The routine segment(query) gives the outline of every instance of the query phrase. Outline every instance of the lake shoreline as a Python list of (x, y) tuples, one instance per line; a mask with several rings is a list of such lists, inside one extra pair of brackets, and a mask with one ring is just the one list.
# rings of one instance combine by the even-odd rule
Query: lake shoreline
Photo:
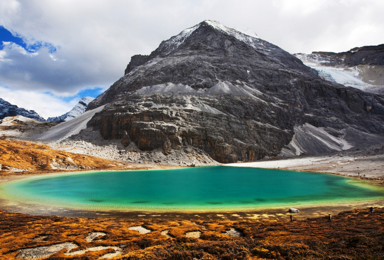
[[(9, 200), (0, 197), (0, 208), (9, 212), (39, 215), (52, 215), (78, 217), (112, 217), (127, 218), (148, 217), (153, 216), (167, 219), (179, 216), (184, 216), (188, 218), (195, 215), (205, 219), (233, 219), (242, 218), (246, 219), (269, 218), (279, 219), (282, 217), (291, 214), (286, 211), (292, 207), (298, 208), (302, 211), (297, 216), (301, 218), (331, 214), (336, 214), (339, 212), (356, 208), (380, 207), (384, 203), (384, 198), (350, 201), (344, 201), (332, 202), (334, 201), (316, 203), (316, 201), (303, 203), (297, 205), (290, 203), (285, 205), (273, 206), (261, 206), (249, 207), (242, 209), (231, 207), (226, 207), (214, 209), (193, 209), (189, 210), (181, 209), (165, 209), (160, 210), (155, 208), (153, 210), (143, 209), (121, 210), (106, 209), (76, 208), (52, 206), (35, 203), (26, 203)], [(49, 176), (57, 176), (71, 174), (83, 174), (101, 171), (76, 171), (72, 172), (62, 172), (38, 174), (18, 175), (12, 175), (0, 178), (0, 184), (30, 178)], [(382, 187), (380, 178), (366, 178), (363, 180), (371, 180), (370, 184)], [(276, 165), (275, 169), (283, 170), (278, 163), (283, 161), (272, 161)], [(161, 167), (156, 166), (152, 169), (167, 169), (168, 167)], [(352, 175), (347, 177), (362, 180)], [(180, 167), (170, 167), (168, 169), (176, 169)], [(337, 175), (346, 176), (343, 174), (335, 174)], [(111, 170), (104, 170), (106, 172)], [(292, 168), (287, 170), (293, 170)]]
[[(72, 242), (84, 249), (112, 247), (121, 247), (122, 251), (112, 249), (86, 252), (81, 255), (95, 260), (109, 252), (121, 253), (116, 258), (127, 257), (134, 259), (165, 259), (171, 257), (176, 259), (182, 256), (193, 258), (211, 255), (221, 258), (230, 256), (236, 253), (238, 257), (249, 255), (270, 259), (283, 259), (288, 257), (305, 258), (329, 258), (341, 256), (366, 258), (374, 256), (378, 259), (383, 257), (382, 244), (384, 216), (383, 202), (377, 201), (377, 204), (362, 204), (300, 208), (300, 213), (287, 213), (288, 207), (284, 209), (255, 211), (251, 212), (194, 213), (137, 212), (108, 214), (104, 212), (67, 212), (67, 216), (59, 217), (53, 210), (48, 217), (44, 209), (34, 208), (35, 214), (22, 214), (10, 212), (23, 212), (20, 208), (15, 211), (7, 211), (11, 205), (6, 205), (0, 198), (0, 225), (5, 232), (0, 238), (0, 255), (5, 259), (16, 259), (22, 251), (31, 248), (40, 250), (65, 243)], [(295, 168), (300, 171), (315, 171), (346, 176), (346, 172), (337, 173), (331, 159), (327, 162), (322, 162), (315, 168), (310, 163)], [(384, 160), (369, 156), (359, 167), (382, 169), (377, 164), (384, 165)], [(0, 183), (40, 174), (28, 175), (1, 175)], [(95, 232), (102, 232), (107, 235), (87, 243), (86, 238)], [(373, 176), (369, 175), (364, 179), (370, 179), (379, 186), (383, 186), (381, 176), (377, 174)], [(132, 227), (144, 227), (152, 232), (148, 234), (144, 234), (128, 229)], [(231, 237), (225, 233), (232, 228), (240, 232), (241, 237)], [(63, 250), (51, 256), (63, 259), (67, 257)], [(192, 232), (199, 234), (200, 238), (186, 238), (187, 234)], [(140, 165), (140, 170), (151, 169), (148, 165)], [(350, 177), (360, 179), (355, 170)], [(117, 170), (129, 170), (136, 167), (131, 167)], [(369, 207), (373, 207), (373, 214), (370, 213)], [(329, 213), (332, 217), (332, 222), (329, 221)], [(71, 217), (78, 214), (83, 217)], [(295, 170), (288, 166), (287, 170)], [(195, 255), (198, 251), (202, 255)], [(163, 235), (164, 231), (168, 236)]]

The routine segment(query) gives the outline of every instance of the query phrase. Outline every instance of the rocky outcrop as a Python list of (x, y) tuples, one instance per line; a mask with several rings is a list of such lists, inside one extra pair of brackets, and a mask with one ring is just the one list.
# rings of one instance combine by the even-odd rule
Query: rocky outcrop
[(131, 57), (131, 60), (129, 64), (128, 64), (124, 74), (127, 74), (134, 69), (139, 66), (145, 64), (149, 59), (150, 61), (150, 56), (146, 55), (135, 55)]
[(6, 101), (0, 98), (0, 119), (2, 119), (6, 117), (17, 116), (21, 115), (22, 116), (40, 121), (45, 121), (45, 119), (43, 118), (37, 113), (33, 110), (27, 110), (23, 108), (19, 108), (17, 105), (13, 105)]
[[(220, 162), (253, 161), (268, 156), (276, 156), (284, 149), (292, 150), (291, 142), (298, 127), (308, 124), (318, 128), (332, 128), (330, 135), (337, 135), (345, 129), (353, 129), (358, 132), (379, 136), (384, 134), (384, 97), (345, 87), (322, 79), (316, 71), (304, 65), (300, 60), (276, 46), (260, 39), (251, 37), (212, 21), (205, 21), (161, 43), (159, 47), (148, 56), (133, 58), (125, 75), (115, 83), (104, 93), (88, 105), (90, 109), (106, 104), (104, 110), (94, 116), (87, 126), (99, 131), (105, 139), (120, 139), (125, 146), (133, 141), (138, 148), (144, 150), (163, 149), (165, 154), (190, 146), (206, 152), (213, 158)], [(351, 145), (350, 150), (359, 148)], [(312, 140), (304, 136), (302, 140)], [(303, 131), (309, 136), (313, 133)], [(306, 150), (306, 154), (313, 152)]]

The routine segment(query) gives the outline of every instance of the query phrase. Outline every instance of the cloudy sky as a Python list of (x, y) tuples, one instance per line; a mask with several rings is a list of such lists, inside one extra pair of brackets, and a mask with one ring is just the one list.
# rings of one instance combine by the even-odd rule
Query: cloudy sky
[(331, 51), (345, 51), (357, 46), (384, 44), (384, 1), (379, 0), (205, 0), (40, 0), (0, 0), (0, 97), (21, 107), (34, 110), (44, 117), (60, 115), (68, 111), (85, 95), (96, 97), (122, 76), (131, 56), (135, 54), (150, 54), (160, 43), (183, 30), (207, 19), (219, 21), (226, 26), (256, 34), (261, 38), (271, 42), (292, 53), (301, 52), (309, 53), (316, 50)]

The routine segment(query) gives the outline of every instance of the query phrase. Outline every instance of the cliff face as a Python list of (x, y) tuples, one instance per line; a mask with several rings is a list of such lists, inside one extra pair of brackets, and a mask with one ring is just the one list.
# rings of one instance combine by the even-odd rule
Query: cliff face
[[(134, 56), (127, 67), (126, 74), (101, 95), (88, 105), (88, 110), (107, 104), (102, 112), (95, 115), (87, 126), (100, 131), (104, 139), (121, 139), (125, 147), (133, 142), (141, 150), (163, 149), (164, 154), (169, 154), (189, 145), (202, 150), (220, 162), (252, 161), (268, 156), (316, 153), (358, 148), (359, 144), (352, 144), (349, 132), (358, 133), (366, 138), (368, 144), (373, 142), (376, 137), (384, 134), (384, 98), (323, 80), (316, 71), (304, 65), (299, 59), (276, 46), (260, 39), (251, 37), (212, 21), (205, 21), (161, 43), (159, 47), (148, 56)], [(319, 131), (303, 131), (303, 125), (313, 127)], [(300, 148), (294, 141), (295, 134), (300, 134)], [(306, 140), (312, 139), (320, 140), (316, 147)], [(335, 138), (348, 145), (336, 145), (332, 143)]]

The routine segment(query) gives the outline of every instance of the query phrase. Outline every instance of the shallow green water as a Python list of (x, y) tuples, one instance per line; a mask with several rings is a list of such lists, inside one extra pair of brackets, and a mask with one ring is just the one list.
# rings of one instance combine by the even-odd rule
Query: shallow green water
[(246, 209), (301, 205), (308, 204), (322, 204), (336, 202), (350, 202), (384, 198), (383, 189), (371, 186), (361, 182), (344, 177), (326, 174), (250, 168), (218, 166), (214, 167), (200, 167), (183, 169), (139, 171), (99, 172), (53, 176), (45, 176), (7, 183), (1, 187), (1, 194), (8, 198), (25, 202), (86, 209), (148, 210), (185, 210)]

